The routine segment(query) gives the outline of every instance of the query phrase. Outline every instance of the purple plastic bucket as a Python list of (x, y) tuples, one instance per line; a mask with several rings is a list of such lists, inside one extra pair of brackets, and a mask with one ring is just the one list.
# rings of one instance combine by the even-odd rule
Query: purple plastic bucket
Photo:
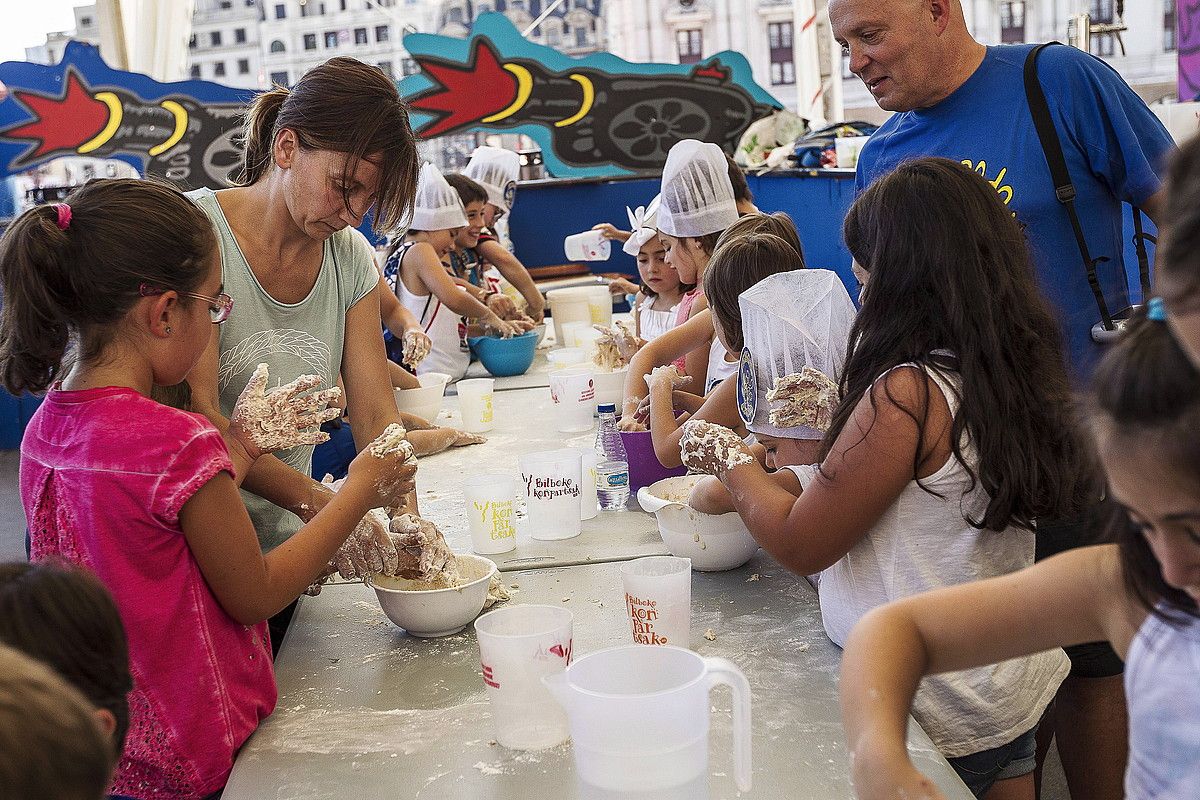
[(666, 478), (685, 475), (687, 471), (685, 466), (669, 468), (663, 466), (655, 454), (650, 431), (622, 432), (620, 434), (628, 458), (630, 491), (635, 494), (642, 487)]

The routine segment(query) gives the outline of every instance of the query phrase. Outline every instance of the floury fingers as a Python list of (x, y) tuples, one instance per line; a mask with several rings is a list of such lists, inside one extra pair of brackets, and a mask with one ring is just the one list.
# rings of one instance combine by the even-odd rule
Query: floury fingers
[(286, 385), (267, 390), (268, 365), (260, 362), (240, 396), (231, 415), (230, 422), (254, 448), (264, 454), (302, 445), (315, 445), (327, 441), (329, 436), (319, 430), (321, 425), (340, 416), (340, 409), (327, 406), (341, 397), (341, 391), (336, 387), (310, 393), (323, 379), (317, 375), (303, 375)]

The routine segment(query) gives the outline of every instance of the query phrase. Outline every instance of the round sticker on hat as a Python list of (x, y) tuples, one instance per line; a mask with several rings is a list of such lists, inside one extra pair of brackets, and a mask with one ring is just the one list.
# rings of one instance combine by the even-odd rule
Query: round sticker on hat
[(749, 348), (744, 346), (739, 361), (737, 392), (737, 401), (739, 414), (743, 422), (748, 425), (753, 422), (757, 409), (758, 396), (757, 385), (757, 376)]
[(517, 188), (517, 181), (510, 181), (504, 187), (503, 195), (504, 201), (511, 212), (515, 202), (515, 196)]

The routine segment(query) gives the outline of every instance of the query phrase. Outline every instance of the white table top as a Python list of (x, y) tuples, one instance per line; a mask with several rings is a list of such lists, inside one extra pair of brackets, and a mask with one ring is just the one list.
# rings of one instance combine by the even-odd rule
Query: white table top
[[(224, 794), (225, 800), (330, 797), (565, 799), (596, 796), (578, 785), (569, 744), (537, 752), (514, 752), (494, 744), (493, 722), (479, 671), (479, 654), (472, 627), (443, 639), (419, 640), (394, 627), (384, 616), (370, 588), (356, 584), (328, 588), (317, 598), (303, 598), (275, 665), (280, 691), (278, 707), (242, 749)], [(724, 573), (693, 573), (692, 644), (697, 653), (729, 657), (745, 672), (753, 693), (753, 791), (741, 796), (732, 785), (730, 698), (724, 690), (714, 694), (707, 790), (691, 787), (687, 797), (822, 800), (853, 798), (837, 695), (840, 651), (824, 636), (815, 594), (805, 581), (780, 568), (761, 551), (747, 566)], [(574, 613), (575, 652), (582, 654), (631, 641), (617, 563), (507, 573), (504, 581), (518, 586), (511, 602), (560, 604)], [(917, 725), (910, 720), (910, 751), (917, 766), (934, 780), (950, 800), (969, 800), (971, 795)], [(717, 634), (714, 642), (703, 637), (709, 627)]]

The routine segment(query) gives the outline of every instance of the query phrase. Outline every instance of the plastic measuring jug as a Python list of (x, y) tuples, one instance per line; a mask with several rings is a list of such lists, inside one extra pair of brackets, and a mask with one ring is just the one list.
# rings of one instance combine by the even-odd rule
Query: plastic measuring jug
[(728, 659), (704, 656), (673, 646), (648, 647), (633, 645), (599, 651), (578, 659), (563, 672), (543, 677), (542, 681), (566, 711), (573, 740), (577, 773), (583, 782), (606, 790), (647, 792), (685, 785), (707, 774), (710, 690), (719, 683), (731, 687), (733, 698), (734, 776), (739, 791), (750, 791), (752, 768), (751, 739), (751, 690), (743, 673)]

